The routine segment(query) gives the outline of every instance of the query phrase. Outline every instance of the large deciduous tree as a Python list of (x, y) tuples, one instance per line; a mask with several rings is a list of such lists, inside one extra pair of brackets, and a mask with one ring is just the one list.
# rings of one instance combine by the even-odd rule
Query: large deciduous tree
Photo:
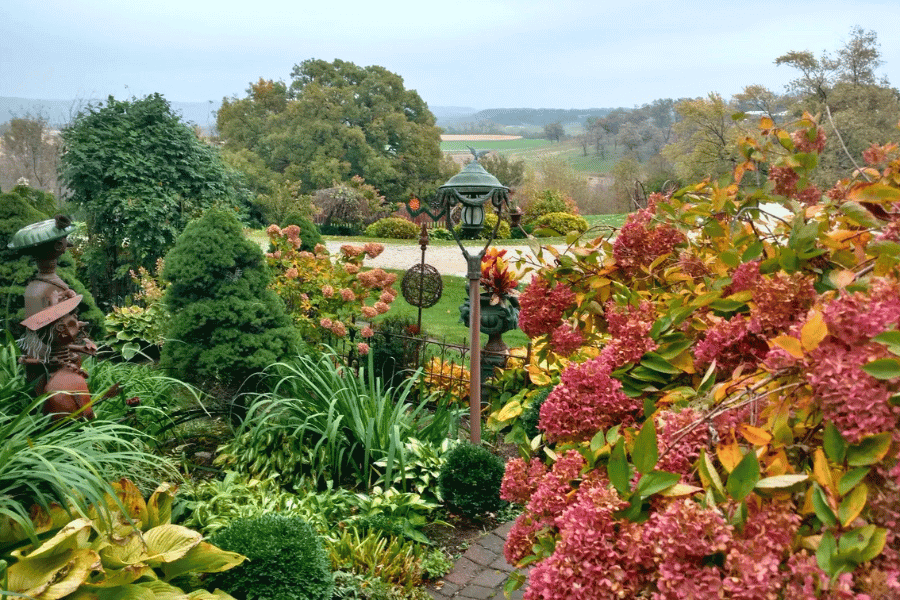
[(355, 176), (362, 177), (390, 200), (405, 200), (411, 193), (427, 195), (440, 181), (440, 134), (433, 115), (416, 91), (405, 89), (401, 77), (379, 66), (362, 67), (343, 61), (306, 60), (293, 68), (290, 85), (261, 79), (249, 87), (248, 97), (225, 99), (216, 122), (229, 150), (246, 149), (259, 156), (268, 168), (293, 180), (299, 180), (304, 193), (332, 186), (335, 181), (347, 181)]
[(23, 178), (27, 180), (27, 184), (35, 188), (51, 192), (58, 195), (60, 190), (57, 181), (57, 169), (59, 157), (59, 145), (45, 117), (27, 115), (11, 119), (5, 126), (0, 142), (0, 183), (7, 190)]
[(227, 200), (233, 191), (233, 177), (218, 156), (217, 150), (200, 140), (189, 126), (183, 122), (161, 95), (154, 94), (144, 98), (120, 101), (110, 96), (106, 103), (88, 106), (62, 133), (65, 149), (61, 162), (60, 175), (69, 192), (68, 199), (75, 204), (87, 224), (88, 246), (83, 258), (95, 295), (107, 302), (127, 295), (131, 283), (128, 272), (141, 266), (151, 269), (157, 259), (165, 254), (188, 221), (212, 205)]
[(732, 105), (716, 93), (711, 93), (708, 97), (679, 101), (675, 108), (680, 118), (679, 122), (673, 126), (675, 141), (663, 149), (663, 155), (672, 162), (679, 176), (684, 179), (702, 178), (706, 176), (718, 176), (729, 172), (734, 168), (739, 156), (735, 142), (739, 134), (732, 118), (734, 111)]
[(816, 182), (823, 186), (863, 163), (862, 153), (872, 143), (882, 144), (892, 140), (900, 114), (900, 92), (889, 84), (886, 78), (879, 78), (875, 70), (882, 64), (880, 49), (876, 33), (857, 26), (851, 28), (849, 39), (832, 55), (824, 51), (818, 60), (810, 51), (793, 51), (777, 58), (776, 64), (786, 64), (799, 70), (801, 75), (787, 87), (798, 95), (796, 114), (805, 110), (813, 114), (824, 114), (823, 125), (828, 142), (820, 158), (821, 167), (816, 175)]

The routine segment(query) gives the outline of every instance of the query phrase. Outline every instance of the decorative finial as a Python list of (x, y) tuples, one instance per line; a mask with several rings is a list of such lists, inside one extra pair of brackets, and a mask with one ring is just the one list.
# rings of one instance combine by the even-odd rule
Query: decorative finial
[(491, 150), (484, 150), (478, 151), (471, 146), (467, 146), (473, 155), (476, 162), (482, 157), (487, 154), (491, 153)]

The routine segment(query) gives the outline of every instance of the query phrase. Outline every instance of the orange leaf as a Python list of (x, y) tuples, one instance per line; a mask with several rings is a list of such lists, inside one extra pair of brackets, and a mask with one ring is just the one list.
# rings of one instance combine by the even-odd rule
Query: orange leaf
[(803, 351), (800, 340), (791, 336), (785, 335), (781, 335), (770, 340), (771, 343), (781, 348), (787, 352), (792, 356), (799, 359), (804, 357)]
[(729, 444), (721, 444), (716, 447), (716, 452), (720, 462), (727, 472), (731, 473), (743, 458), (740, 448), (736, 441), (733, 441)]
[(801, 330), (801, 339), (803, 350), (808, 352), (814, 350), (828, 334), (827, 326), (820, 311), (815, 310), (810, 318), (803, 326)]
[(765, 446), (772, 440), (772, 435), (760, 428), (749, 425), (743, 422), (739, 427), (739, 431), (746, 440), (755, 446)]
[(837, 493), (829, 467), (828, 462), (823, 450), (820, 448), (814, 452), (813, 471), (813, 477), (817, 483), (823, 487), (830, 490), (833, 494)]
[(774, 128), (774, 121), (770, 118), (765, 116), (760, 118), (759, 128), (763, 130), (768, 130)]

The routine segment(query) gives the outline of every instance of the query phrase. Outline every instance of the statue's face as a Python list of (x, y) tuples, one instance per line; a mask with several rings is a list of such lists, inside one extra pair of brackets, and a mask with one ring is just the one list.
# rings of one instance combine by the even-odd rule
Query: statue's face
[(65, 345), (73, 343), (78, 339), (85, 323), (78, 321), (74, 313), (71, 313), (59, 319), (54, 326), (57, 344), (61, 345)]

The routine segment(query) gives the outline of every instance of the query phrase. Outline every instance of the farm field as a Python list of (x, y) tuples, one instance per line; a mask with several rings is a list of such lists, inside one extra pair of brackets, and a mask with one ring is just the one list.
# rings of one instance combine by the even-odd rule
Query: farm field
[(608, 174), (621, 156), (621, 152), (608, 149), (604, 159), (589, 152), (588, 156), (583, 156), (582, 146), (576, 140), (568, 140), (558, 143), (543, 139), (518, 138), (501, 140), (445, 140), (441, 142), (441, 151), (452, 153), (468, 153), (468, 145), (478, 150), (494, 150), (511, 157), (520, 159), (531, 165), (550, 154), (562, 157), (577, 171), (588, 174)]

